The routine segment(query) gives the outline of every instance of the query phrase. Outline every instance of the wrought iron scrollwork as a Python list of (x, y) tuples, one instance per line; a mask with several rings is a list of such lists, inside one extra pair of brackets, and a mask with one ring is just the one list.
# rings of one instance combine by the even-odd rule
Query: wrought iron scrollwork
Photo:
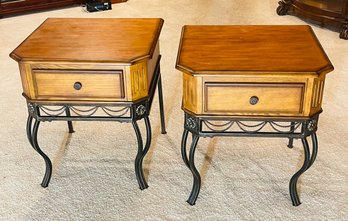
[(313, 131), (316, 127), (316, 121), (314, 120), (310, 120), (308, 123), (307, 128), (309, 132)]
[(53, 109), (43, 105), (37, 105), (39, 109), (43, 113), (48, 116), (59, 116), (66, 112), (65, 111), (67, 107), (65, 106), (64, 106), (57, 108)]
[[(238, 136), (261, 137), (284, 137), (289, 139), (288, 147), (293, 148), (293, 138), (301, 139), (304, 148), (305, 158), (303, 165), (292, 177), (289, 184), (289, 190), (291, 199), (294, 206), (297, 206), (301, 203), (297, 191), (297, 182), (299, 177), (314, 163), (318, 149), (318, 144), (316, 134), (318, 118), (320, 113), (313, 116), (309, 119), (302, 118), (294, 119), (283, 119), (277, 118), (273, 119), (269, 118), (254, 119), (226, 118), (222, 119), (222, 118), (204, 116), (196, 117), (185, 112), (185, 126), (181, 143), (181, 150), (182, 158), (185, 164), (190, 170), (193, 176), (193, 186), (189, 197), (187, 201), (190, 205), (194, 205), (200, 192), (201, 182), (200, 175), (194, 164), (194, 155), (198, 140), (201, 137), (226, 136)], [(192, 134), (192, 141), (188, 158), (187, 151), (187, 138), (190, 131)], [(311, 136), (313, 147), (311, 152), (309, 149), (307, 138), (308, 136)]]
[[(43, 120), (46, 118), (51, 118), (49, 119), (55, 118), (64, 117), (69, 119), (99, 117), (97, 118), (130, 118), (131, 116), (130, 111), (131, 105), (125, 106), (109, 106), (105, 105), (105, 106), (101, 105), (89, 106), (65, 104), (59, 105), (54, 105), (34, 104), (28, 103), (28, 110), (30, 114), (35, 115)], [(37, 108), (37, 113), (35, 112), (35, 108)]]
[(35, 112), (35, 108), (33, 104), (32, 103), (28, 103), (27, 105), (29, 114), (34, 114)]
[(130, 113), (133, 119), (138, 120), (143, 118), (149, 115), (150, 111), (150, 105), (148, 100), (142, 100), (144, 101), (139, 101), (139, 102), (133, 105), (132, 105), (131, 109), (132, 109), (131, 113)]
[(227, 123), (217, 124), (207, 120), (208, 121), (203, 121), (204, 125), (209, 129), (212, 131), (217, 131), (222, 132), (226, 131), (232, 127), (235, 121), (227, 121)]
[(136, 114), (139, 116), (141, 116), (145, 114), (146, 112), (146, 107), (143, 105), (139, 105), (136, 109)]
[(276, 119), (250, 119), (228, 118), (220, 119), (222, 118), (206, 117), (196, 117), (189, 114), (185, 114), (185, 128), (190, 131), (194, 133), (199, 134), (202, 136), (217, 136), (221, 135), (224, 136), (227, 134), (230, 136), (235, 135), (254, 136), (256, 135), (284, 137), (295, 138), (300, 138), (314, 133), (317, 129), (318, 115), (316, 115), (309, 119), (286, 119), (282, 120)]
[(190, 117), (188, 117), (186, 121), (186, 126), (191, 129), (195, 129), (196, 127), (196, 123), (194, 118)]
[(249, 122), (251, 121), (234, 120), (222, 121), (222, 123), (218, 123), (220, 121), (206, 120), (202, 120), (204, 127), (202, 132), (235, 132), (256, 133), (264, 130), (267, 131), (273, 131), (279, 133), (292, 133), (298, 130), (303, 122), (293, 122), (291, 125), (287, 122), (265, 121), (255, 121)]

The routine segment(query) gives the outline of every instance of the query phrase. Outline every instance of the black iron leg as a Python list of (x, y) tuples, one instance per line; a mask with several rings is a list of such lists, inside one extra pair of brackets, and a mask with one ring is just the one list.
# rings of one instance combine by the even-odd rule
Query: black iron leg
[(33, 117), (30, 115), (28, 115), (26, 127), (26, 131), (28, 140), (31, 146), (33, 146), (32, 139), (32, 125)]
[(318, 151), (318, 143), (316, 133), (314, 133), (311, 135), (312, 141), (312, 143), (313, 147), (311, 156), (310, 163), (307, 169), (308, 170), (313, 164), (316, 158)]
[(190, 205), (194, 205), (198, 197), (200, 189), (201, 184), (201, 180), (200, 175), (194, 164), (194, 155), (195, 151), (199, 138), (200, 137), (196, 135), (192, 135), (192, 142), (190, 151), (189, 155), (189, 159), (187, 156), (186, 144), (187, 145), (188, 130), (184, 129), (183, 136), (182, 134), (181, 150), (182, 158), (185, 164), (191, 171), (193, 175), (193, 186), (189, 197), (187, 201)]
[[(74, 133), (72, 122), (73, 121), (67, 121), (68, 125), (69, 133)], [(68, 107), (66, 107), (66, 116), (69, 117), (71, 116), (70, 111)]]
[[(289, 138), (288, 146), (289, 148), (293, 148), (293, 142), (294, 138)], [(295, 126), (295, 122), (291, 122), (290, 129), (290, 133), (294, 132)]]
[(188, 160), (186, 147), (187, 143), (188, 130), (184, 129), (183, 136), (182, 134), (181, 150), (182, 158), (186, 166), (190, 169), (189, 160)]
[(41, 184), (42, 187), (47, 187), (50, 181), (51, 176), (52, 172), (52, 164), (50, 160), (46, 154), (42, 152), (42, 151), (39, 146), (37, 140), (37, 136), (38, 130), (40, 123), (41, 122), (37, 120), (36, 119), (33, 128), (32, 126), (33, 116), (32, 118), (29, 114), (27, 121), (27, 126), (26, 128), (27, 132), (27, 136), (30, 143), (35, 150), (44, 158), (46, 166), (46, 169), (45, 174), (43, 180)]
[[(292, 205), (297, 206), (301, 204), (300, 198), (299, 197), (297, 193), (297, 181), (298, 179), (301, 175), (303, 173), (310, 167), (312, 159), (313, 159), (313, 163), (315, 158), (311, 158), (310, 155), (308, 144), (307, 137), (305, 137), (301, 139), (303, 145), (304, 153), (304, 161), (302, 166), (300, 170), (298, 171), (291, 177), (289, 186), (291, 201), (292, 201)], [(317, 149), (317, 144), (315, 143), (313, 143), (313, 152), (314, 154), (314, 149)]]
[(195, 205), (195, 203), (198, 197), (200, 189), (201, 183), (201, 178), (199, 173), (195, 166), (194, 162), (194, 158), (195, 150), (200, 136), (194, 135), (192, 137), (192, 142), (189, 155), (189, 162), (188, 160), (189, 167), (193, 175), (193, 186), (189, 197), (187, 201), (190, 205)]
[[(162, 87), (161, 76), (159, 72), (158, 84), (158, 88), (159, 102), (160, 113), (161, 123), (161, 132), (162, 134), (166, 134), (165, 122), (164, 111), (163, 98)], [(159, 71), (160, 73), (160, 68)]]
[(151, 141), (151, 128), (148, 116), (144, 117), (144, 118), (146, 129), (146, 133), (147, 133), (145, 146), (143, 149), (143, 143), (141, 133), (139, 129), (138, 125), (136, 121), (133, 121), (132, 124), (136, 134), (138, 146), (138, 150), (135, 161), (135, 172), (138, 183), (141, 190), (145, 189), (149, 186), (148, 185), (144, 177), (143, 169), (142, 166), (143, 160), (150, 147)]

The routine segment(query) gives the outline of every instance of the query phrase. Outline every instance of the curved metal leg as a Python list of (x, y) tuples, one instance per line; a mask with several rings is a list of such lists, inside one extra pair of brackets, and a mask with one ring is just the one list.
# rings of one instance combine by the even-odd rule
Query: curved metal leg
[(182, 158), (186, 166), (190, 169), (189, 160), (188, 160), (186, 147), (187, 143), (188, 130), (184, 129), (184, 131), (182, 137), (181, 146), (181, 150)]
[[(165, 122), (164, 111), (163, 100), (162, 87), (161, 76), (159, 72), (158, 84), (158, 88), (159, 104), (160, 111), (161, 127), (161, 132), (162, 134), (166, 134), (167, 132), (166, 133)], [(160, 68), (159, 71), (160, 73)]]
[[(68, 125), (69, 133), (74, 133), (73, 124), (72, 126), (72, 121), (67, 121)], [(70, 111), (68, 107), (66, 107), (66, 116), (69, 117), (71, 116)]]
[(147, 153), (150, 147), (152, 136), (151, 130), (151, 126), (148, 116), (147, 116), (143, 118), (145, 119), (144, 120), (146, 128), (146, 132), (147, 134), (145, 147), (143, 151), (143, 156), (144, 158)]
[(28, 115), (26, 127), (26, 131), (28, 140), (31, 146), (33, 146), (32, 139), (32, 125), (33, 117), (30, 115)]
[(136, 121), (133, 121), (132, 124), (136, 134), (138, 145), (138, 150), (135, 161), (135, 172), (138, 183), (141, 190), (148, 188), (148, 185), (144, 177), (144, 175), (142, 165), (143, 160), (150, 147), (152, 137), (151, 136), (151, 127), (148, 116), (144, 117), (144, 118), (146, 129), (147, 136), (146, 137), (146, 141), (144, 149), (143, 148), (143, 143), (141, 133), (139, 129), (138, 125)]
[(199, 136), (195, 135), (193, 135), (192, 142), (189, 155), (189, 166), (191, 171), (193, 175), (193, 186), (189, 197), (187, 201), (190, 205), (194, 205), (198, 197), (200, 189), (201, 183), (201, 178), (199, 173), (195, 166), (194, 162), (194, 158), (195, 150), (197, 145), (198, 139), (199, 141)]
[(52, 164), (50, 160), (47, 155), (43, 152), (42, 151), (39, 146), (37, 140), (37, 136), (38, 130), (40, 123), (40, 121), (36, 120), (33, 127), (32, 128), (32, 123), (33, 117), (29, 116), (27, 120), (27, 136), (32, 147), (44, 158), (46, 166), (45, 174), (41, 184), (42, 187), (47, 187), (50, 181), (51, 176), (52, 172)]
[(311, 156), (310, 161), (310, 163), (307, 169), (307, 170), (311, 167), (315, 160), (318, 152), (318, 143), (316, 133), (314, 133), (311, 135), (312, 141), (312, 143), (313, 147)]
[(304, 149), (304, 161), (303, 165), (299, 171), (294, 174), (290, 180), (289, 186), (291, 201), (292, 199), (292, 204), (295, 206), (297, 206), (301, 204), (297, 191), (297, 183), (298, 179), (302, 173), (304, 173), (310, 166), (311, 159), (310, 154), (309, 148), (308, 146), (308, 142), (306, 137), (305, 137), (301, 139)]

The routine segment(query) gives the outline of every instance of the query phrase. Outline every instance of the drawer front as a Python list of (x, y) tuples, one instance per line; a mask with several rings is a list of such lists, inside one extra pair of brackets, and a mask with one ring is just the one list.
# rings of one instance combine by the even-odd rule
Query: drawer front
[(303, 112), (303, 104), (305, 85), (304, 83), (226, 83), (206, 82), (204, 86), (204, 112), (207, 114), (227, 114), (241, 115), (245, 114), (252, 115), (281, 115), (288, 116), (301, 115)]
[(41, 70), (32, 70), (36, 99), (54, 99), (87, 100), (120, 100), (125, 99), (123, 71), (119, 70)]

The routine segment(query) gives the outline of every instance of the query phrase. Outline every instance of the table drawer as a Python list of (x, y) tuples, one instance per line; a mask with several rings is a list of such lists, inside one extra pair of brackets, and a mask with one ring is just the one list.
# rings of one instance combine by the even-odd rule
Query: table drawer
[(207, 114), (232, 114), (241, 115), (245, 114), (254, 115), (300, 115), (303, 111), (303, 105), (305, 85), (304, 83), (226, 83), (206, 82), (204, 86), (204, 112)]
[(34, 87), (36, 99), (62, 99), (85, 100), (101, 99), (106, 100), (116, 100), (125, 98), (123, 70), (50, 70), (36, 69), (32, 70)]

